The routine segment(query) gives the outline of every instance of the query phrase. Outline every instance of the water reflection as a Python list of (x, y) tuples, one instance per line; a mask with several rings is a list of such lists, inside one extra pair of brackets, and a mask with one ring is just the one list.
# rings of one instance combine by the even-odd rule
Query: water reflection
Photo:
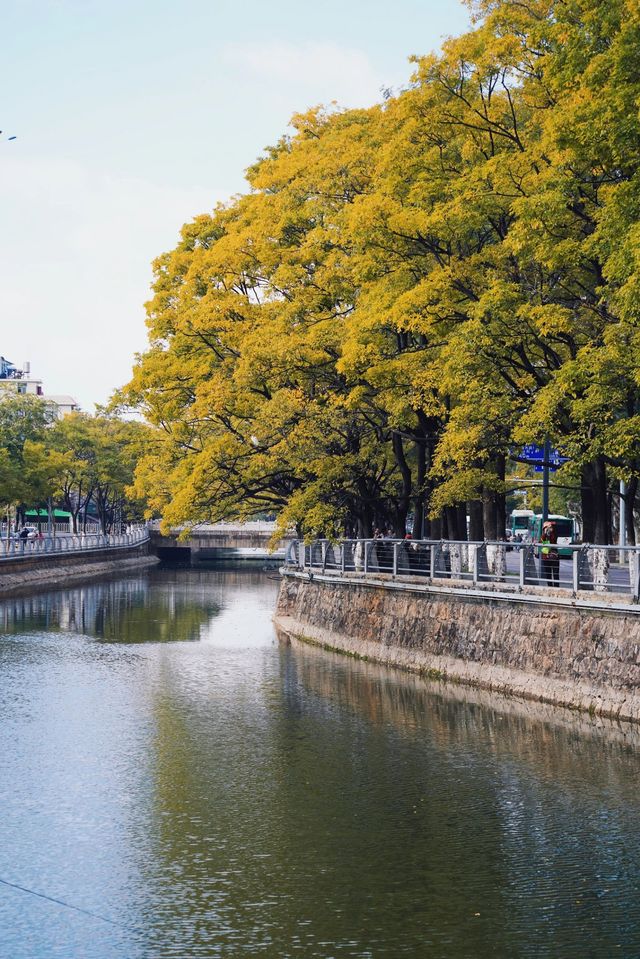
[(121, 925), (111, 925), (0, 886), (0, 954), (20, 959), (206, 959), (217, 957), (394, 959), (398, 957), (599, 957), (640, 955), (638, 729), (455, 687), (446, 687), (297, 644), (276, 644), (270, 621), (278, 583), (261, 573), (165, 570), (4, 605), (5, 636), (0, 636), (0, 809), (0, 876), (108, 917)]
[(36, 595), (18, 597), (0, 602), (0, 633), (11, 634), (36, 631), (80, 633), (107, 642), (137, 643), (194, 641), (200, 639), (202, 627), (220, 612), (220, 605), (211, 596), (206, 584), (197, 580), (197, 575), (187, 584), (174, 570), (141, 574), (123, 579), (105, 580)]
[[(503, 744), (506, 736), (537, 762), (548, 762), (549, 737), (563, 737), (562, 743), (573, 742), (578, 752), (591, 749), (594, 741), (610, 750), (617, 746), (635, 756), (640, 746), (640, 725), (590, 715), (586, 713), (559, 708), (532, 700), (510, 697), (465, 685), (422, 678), (417, 674), (395, 670), (366, 661), (353, 659), (299, 641), (276, 629), (279, 642), (290, 649), (289, 668), (293, 668), (296, 683), (317, 694), (328, 702), (337, 702), (348, 708), (357, 708), (373, 723), (393, 723), (398, 730), (410, 734), (428, 721), (444, 744), (455, 738), (462, 743), (465, 739), (474, 744), (481, 738)], [(556, 775), (558, 768), (552, 768), (549, 774)], [(563, 755), (563, 769), (569, 757)]]
[[(633, 825), (638, 813), (638, 727), (590, 717), (454, 685), (434, 683), (293, 642), (284, 661), (283, 683), (299, 701), (301, 688), (310, 711), (350, 713), (355, 726), (377, 729), (387, 747), (376, 762), (377, 778), (369, 787), (376, 800), (376, 824), (384, 838), (385, 882), (397, 880), (400, 892), (395, 908), (405, 917), (408, 902), (401, 875), (419, 877), (423, 895), (412, 942), (441, 943), (442, 955), (595, 956), (640, 955), (640, 848)], [(337, 762), (347, 783), (363, 762), (361, 743), (357, 736)], [(406, 940), (407, 924), (395, 933)], [(371, 888), (372, 899), (381, 893)]]

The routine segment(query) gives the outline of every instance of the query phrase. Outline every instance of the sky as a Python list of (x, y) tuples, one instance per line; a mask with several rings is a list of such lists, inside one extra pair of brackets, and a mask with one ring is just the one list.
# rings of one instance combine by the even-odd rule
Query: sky
[(0, 353), (20, 367), (27, 359), (48, 394), (72, 394), (89, 413), (129, 379), (135, 353), (146, 349), (145, 300), (149, 300), (153, 258), (175, 246), (181, 224), (245, 189), (244, 170), (286, 131), (291, 114), (333, 100), (345, 107), (366, 106), (381, 100), (381, 89), (402, 87), (412, 74), (408, 57), (438, 49), (444, 37), (461, 33), (468, 25), (468, 10), (459, 0), (324, 0), (317, 4), (279, 0), (1, 0), (0, 19), (3, 40), (0, 67)]

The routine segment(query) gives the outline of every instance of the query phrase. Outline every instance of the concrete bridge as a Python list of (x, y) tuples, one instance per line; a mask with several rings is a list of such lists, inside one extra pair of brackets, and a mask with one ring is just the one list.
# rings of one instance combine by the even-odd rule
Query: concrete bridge
[(275, 549), (269, 548), (276, 524), (271, 522), (255, 521), (242, 524), (223, 523), (211, 525), (203, 524), (190, 529), (185, 539), (180, 538), (185, 528), (174, 529), (168, 534), (162, 534), (158, 527), (151, 527), (151, 550), (162, 559), (183, 559), (194, 564), (205, 561), (222, 562), (251, 561), (279, 565), (283, 563), (287, 547), (294, 539), (294, 533), (280, 541)]

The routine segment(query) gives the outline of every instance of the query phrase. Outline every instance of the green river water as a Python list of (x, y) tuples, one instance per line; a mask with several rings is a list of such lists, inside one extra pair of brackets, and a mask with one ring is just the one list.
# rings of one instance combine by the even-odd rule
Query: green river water
[(5, 959), (186, 959), (240, 957), (335, 959), (534, 957), (640, 957), (640, 731), (571, 713), (435, 683), (276, 639), (271, 620), (278, 587), (276, 572), (156, 568), (137, 575), (0, 602), (0, 958)]

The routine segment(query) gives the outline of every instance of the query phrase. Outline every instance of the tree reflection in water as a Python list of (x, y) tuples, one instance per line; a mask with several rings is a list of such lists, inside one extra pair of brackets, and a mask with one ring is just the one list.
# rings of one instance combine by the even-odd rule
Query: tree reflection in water
[(15, 959), (62, 959), (80, 955), (98, 959), (215, 959), (255, 955), (271, 959), (396, 959), (423, 955), (451, 959), (558, 956), (568, 959), (640, 955), (640, 901), (637, 775), (639, 729), (458, 686), (444, 685), (300, 644), (275, 642), (271, 624), (277, 584), (260, 572), (161, 570), (0, 605), (0, 709), (1, 801), (0, 874), (116, 918), (143, 935), (94, 927), (10, 894), (0, 895), (0, 952)]
[(173, 570), (147, 572), (123, 579), (110, 579), (34, 595), (18, 597), (0, 602), (0, 632), (6, 635), (38, 631), (80, 633), (103, 642), (132, 643), (198, 641), (202, 628), (220, 613), (220, 605), (212, 597), (206, 582), (198, 582), (197, 575), (187, 580)]

